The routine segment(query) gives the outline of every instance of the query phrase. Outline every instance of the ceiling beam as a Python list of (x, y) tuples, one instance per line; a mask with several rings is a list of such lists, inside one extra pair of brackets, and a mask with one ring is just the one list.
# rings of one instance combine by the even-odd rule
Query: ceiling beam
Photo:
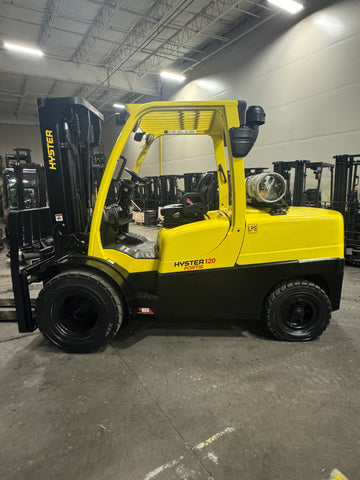
[(100, 7), (95, 17), (93, 23), (89, 27), (87, 31), (80, 42), (74, 53), (72, 57), (72, 61), (78, 65), (85, 61), (87, 56), (95, 44), (99, 37), (106, 27), (122, 2), (124, 0), (112, 0), (112, 2), (108, 0), (104, 5)]
[(38, 124), (38, 119), (36, 115), (22, 116), (20, 120), (13, 114), (5, 115), (1, 115), (0, 113), (0, 125), (9, 125), (30, 126), (37, 126)]
[[(176, 16), (180, 15), (193, 0), (184, 0), (179, 7), (179, 2), (175, 0), (158, 0), (150, 7), (152, 15), (161, 19), (157, 25), (147, 19), (141, 19), (130, 32), (123, 39), (121, 43), (116, 45), (115, 47), (105, 60), (105, 65), (108, 72), (106, 77), (99, 86), (102, 86), (107, 84), (123, 71), (120, 70), (125, 64), (135, 53), (143, 48), (156, 38), (173, 21)], [(156, 94), (158, 93), (160, 86), (158, 79), (154, 78), (148, 81), (156, 82), (158, 90)], [(90, 95), (96, 94), (96, 87)], [(139, 80), (135, 74), (134, 82)]]
[[(141, 71), (143, 75), (150, 71), (161, 62), (161, 55), (173, 55), (188, 42), (206, 33), (210, 36), (209, 29), (227, 14), (235, 9), (239, 5), (239, 0), (216, 0), (209, 3), (198, 13), (193, 16), (183, 27), (180, 31), (173, 35), (144, 60), (136, 65), (135, 68), (140, 74)], [(217, 39), (216, 34), (212, 38)], [(222, 36), (221, 40), (225, 39)], [(179, 59), (182, 56), (178, 55)]]
[(58, 95), (60, 86), (62, 83), (61, 81), (57, 80), (52, 84), (52, 85), (48, 92), (48, 96), (54, 96)]
[(118, 70), (125, 65), (128, 60), (138, 51), (142, 48), (145, 47), (152, 41), (173, 22), (175, 18), (179, 15), (191, 4), (193, 0), (187, 0), (180, 2), (173, 0), (158, 0), (151, 10), (152, 16), (161, 19), (157, 25), (147, 19), (140, 20), (130, 32), (130, 33), (123, 38), (123, 42), (129, 47), (125, 48), (120, 44), (115, 47), (105, 60), (105, 63), (112, 73)]
[(20, 99), (17, 106), (15, 115), (17, 119), (21, 113), (23, 107), (26, 100), (27, 89), (29, 81), (29, 77), (27, 76), (25, 76), (21, 89), (21, 94)]
[(48, 79), (53, 81), (66, 82), (76, 84), (94, 89), (110, 89), (121, 92), (132, 91), (144, 94), (154, 95), (158, 94), (159, 84), (157, 78), (139, 79), (133, 74), (125, 72), (119, 72), (109, 81), (106, 68), (83, 64), (78, 67), (70, 62), (52, 59), (46, 56), (39, 59), (28, 58), (22, 57), (19, 63), (19, 57), (5, 50), (0, 50), (0, 72), (24, 76), (25, 71), (29, 77)]
[(48, 0), (45, 12), (43, 18), (39, 33), (37, 42), (40, 49), (45, 49), (52, 27), (60, 6), (62, 0)]
[(194, 64), (181, 71), (183, 74), (192, 69), (198, 66), (206, 61), (210, 58), (217, 54), (225, 48), (231, 45), (247, 35), (258, 28), (262, 25), (278, 15), (279, 15), (279, 12), (275, 12), (270, 14), (266, 17), (249, 27), (244, 30), (239, 34), (232, 38), (227, 45), (223, 45), (204, 55)]

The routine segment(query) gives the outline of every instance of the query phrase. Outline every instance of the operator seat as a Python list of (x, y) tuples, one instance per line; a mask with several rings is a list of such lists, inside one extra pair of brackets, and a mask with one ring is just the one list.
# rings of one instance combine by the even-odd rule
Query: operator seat
[(197, 192), (185, 193), (181, 202), (183, 203), (167, 205), (161, 209), (161, 213), (164, 217), (164, 227), (170, 228), (197, 221), (203, 220), (206, 213), (208, 211), (215, 208), (215, 203), (218, 184), (216, 174), (212, 173), (207, 173), (201, 178), (197, 187)]

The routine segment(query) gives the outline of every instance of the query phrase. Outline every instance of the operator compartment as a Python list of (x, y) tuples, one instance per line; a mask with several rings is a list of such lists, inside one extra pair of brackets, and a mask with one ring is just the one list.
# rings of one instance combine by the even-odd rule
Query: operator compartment
[[(111, 175), (110, 187), (103, 207), (100, 232), (103, 255), (106, 259), (123, 265), (128, 272), (156, 270), (160, 273), (184, 270), (188, 267), (201, 269), (207, 257), (223, 242), (230, 228), (229, 196), (230, 186), (227, 162), (224, 147), (224, 137), (226, 129), (224, 104), (209, 105), (204, 103), (199, 106), (189, 103), (185, 106), (180, 104), (175, 108), (171, 106), (148, 111), (139, 117), (124, 136), (124, 144), (113, 168), (105, 172), (105, 177)], [(153, 208), (156, 214), (160, 213), (162, 228), (159, 232), (157, 242), (151, 242), (144, 237), (134, 233), (131, 224), (135, 212), (140, 212), (144, 215), (146, 210), (138, 193), (150, 188), (151, 178), (145, 175), (158, 168), (160, 172), (157, 188), (159, 201)], [(192, 158), (189, 167), (193, 171), (203, 172), (201, 162), (212, 163), (214, 170), (198, 174), (197, 181), (188, 192), (186, 182), (169, 198), (163, 191), (166, 182), (177, 175), (174, 170), (180, 165), (184, 169), (182, 152), (191, 153), (194, 149), (203, 153)], [(168, 171), (164, 175), (163, 168), (164, 163)], [(184, 268), (176, 268), (179, 261)], [(110, 158), (108, 163), (114, 165), (114, 160)]]

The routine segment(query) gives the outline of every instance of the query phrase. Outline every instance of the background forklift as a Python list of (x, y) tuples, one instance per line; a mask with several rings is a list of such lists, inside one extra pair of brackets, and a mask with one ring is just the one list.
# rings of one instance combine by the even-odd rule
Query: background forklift
[(3, 191), (3, 205), (6, 233), (6, 237), (9, 237), (7, 217), (10, 210), (20, 210), (32, 208), (40, 208), (46, 206), (47, 199), (46, 192), (46, 183), (44, 167), (33, 162), (31, 156), (31, 150), (27, 148), (14, 148), (15, 154), (7, 154), (5, 158), (6, 160), (6, 168), (2, 171)]
[(360, 266), (360, 209), (359, 188), (360, 154), (344, 154), (334, 156), (335, 162), (335, 178), (333, 199), (331, 205), (333, 209), (342, 213), (344, 217), (345, 229), (345, 255), (347, 260), (355, 265)]
[[(333, 200), (334, 168), (333, 164), (322, 162), (312, 162), (308, 160), (296, 160), (294, 161), (279, 161), (273, 162), (274, 171), (282, 175), (286, 181), (286, 189), (285, 200), (289, 205), (298, 206), (306, 206), (319, 208), (324, 205), (322, 198), (322, 190), (321, 188), (323, 177), (324, 168), (328, 170), (330, 174), (330, 179), (329, 192), (330, 197), (327, 203), (329, 205)], [(307, 182), (308, 170), (312, 170), (316, 183), (316, 188), (307, 188)], [(292, 171), (294, 175), (292, 179)]]
[[(360, 211), (359, 186), (360, 154), (343, 154), (334, 156), (335, 164), (320, 162), (312, 162), (307, 160), (285, 161), (273, 162), (275, 172), (280, 173), (286, 181), (286, 190), (285, 199), (289, 205), (329, 208), (341, 212), (344, 218), (345, 230), (345, 258), (351, 264), (360, 266)], [(316, 182), (316, 188), (307, 188), (307, 179), (309, 169), (313, 172)], [(322, 191), (324, 178), (323, 174), (326, 169), (330, 172), (324, 189), (328, 193), (326, 201)]]
[[(245, 102), (229, 101), (199, 102), (155, 102), (142, 105), (127, 105), (123, 115), (124, 126), (107, 163), (97, 196), (93, 176), (94, 147), (99, 146), (102, 115), (83, 99), (71, 98), (38, 99), (38, 108), (50, 207), (9, 212), (12, 278), (20, 333), (31, 331), (39, 327), (45, 337), (63, 350), (82, 353), (94, 351), (112, 339), (125, 320), (146, 309), (163, 318), (263, 318), (271, 331), (279, 340), (304, 341), (318, 337), (328, 325), (332, 310), (339, 309), (343, 272), (343, 220), (340, 213), (328, 210), (288, 207), (283, 203), (284, 181), (280, 175), (265, 172), (245, 179), (243, 159), (254, 145), (265, 116), (262, 107), (247, 107)], [(208, 135), (212, 139), (216, 161), (217, 182), (212, 173), (201, 178), (197, 192), (185, 193), (181, 202), (163, 207), (164, 224), (155, 243), (130, 232), (131, 197), (137, 183), (146, 183), (138, 173), (154, 141), (160, 136), (176, 135), (183, 141), (193, 135)], [(50, 215), (55, 245), (42, 249), (40, 260), (23, 269), (19, 269), (18, 252), (26, 238), (41, 238), (43, 221)], [(128, 144), (139, 131), (145, 139), (132, 171), (126, 168)], [(29, 283), (42, 282), (43, 288), (32, 311), (29, 295)]]

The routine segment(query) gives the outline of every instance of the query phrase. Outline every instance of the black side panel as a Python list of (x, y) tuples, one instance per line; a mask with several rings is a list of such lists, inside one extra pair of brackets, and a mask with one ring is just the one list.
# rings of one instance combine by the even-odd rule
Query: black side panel
[(226, 269), (200, 270), (192, 272), (186, 272), (158, 275), (158, 294), (160, 298), (160, 316), (179, 318), (187, 317), (201, 319), (232, 318), (243, 319), (260, 317), (264, 301), (269, 292), (280, 283), (289, 279), (309, 279), (320, 285), (328, 294), (334, 311), (339, 308), (343, 274), (344, 259), (303, 262), (287, 262), (245, 266), (238, 266)]

